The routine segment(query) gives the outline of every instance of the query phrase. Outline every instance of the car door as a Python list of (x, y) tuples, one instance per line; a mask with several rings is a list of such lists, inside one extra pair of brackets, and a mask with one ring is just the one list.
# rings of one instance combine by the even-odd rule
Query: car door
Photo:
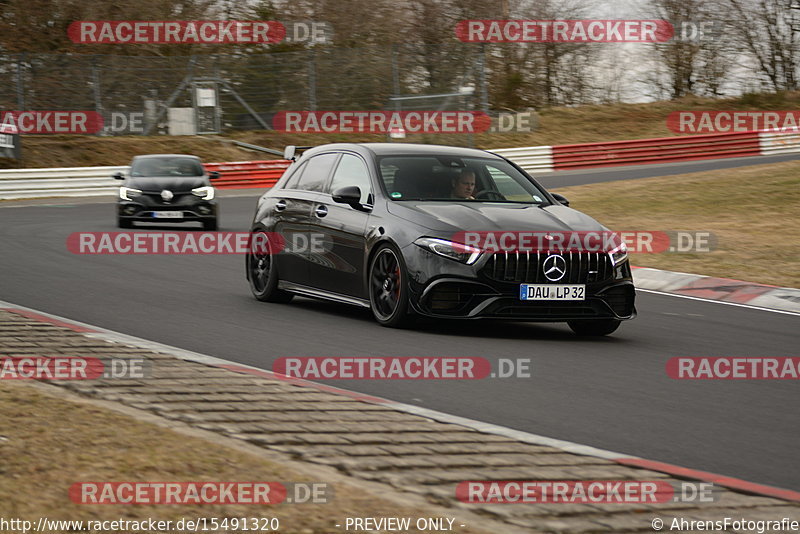
[[(363, 265), (365, 258), (366, 239), (365, 234), (372, 204), (374, 200), (373, 185), (366, 162), (361, 156), (348, 152), (342, 153), (326, 191), (319, 198), (312, 209), (310, 230), (311, 234), (311, 261), (309, 265), (310, 277), (314, 286), (327, 291), (356, 298), (367, 298), (363, 282)], [(349, 186), (358, 186), (361, 191), (361, 211), (346, 204), (334, 202), (331, 195), (335, 190)]]
[(333, 152), (310, 157), (290, 178), (275, 203), (275, 223), (274, 231), (280, 234), (283, 240), (283, 249), (276, 257), (280, 279), (284, 281), (305, 285), (311, 285), (309, 275), (309, 240), (312, 209), (318, 200), (338, 155)]

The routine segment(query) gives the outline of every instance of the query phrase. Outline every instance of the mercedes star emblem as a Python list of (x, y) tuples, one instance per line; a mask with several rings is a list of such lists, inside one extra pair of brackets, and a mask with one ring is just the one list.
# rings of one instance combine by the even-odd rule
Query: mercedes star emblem
[(562, 279), (566, 272), (566, 261), (561, 255), (555, 254), (557, 255), (550, 255), (544, 260), (543, 267), (545, 277), (552, 282), (556, 282)]

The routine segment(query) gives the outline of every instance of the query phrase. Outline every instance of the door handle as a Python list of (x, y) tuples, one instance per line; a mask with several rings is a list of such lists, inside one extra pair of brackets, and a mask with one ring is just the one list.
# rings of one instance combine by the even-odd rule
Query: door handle
[(278, 201), (277, 201), (275, 205), (275, 210), (278, 211), (282, 211), (286, 209), (287, 205), (286, 201), (282, 199)]
[(318, 218), (322, 218), (326, 216), (328, 212), (328, 208), (324, 205), (320, 205), (316, 207), (315, 212), (315, 213)]

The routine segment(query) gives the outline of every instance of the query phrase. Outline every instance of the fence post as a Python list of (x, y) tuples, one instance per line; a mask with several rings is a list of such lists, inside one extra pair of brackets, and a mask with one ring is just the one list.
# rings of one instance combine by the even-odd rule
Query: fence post
[(193, 78), (193, 74), (196, 57), (193, 54), (189, 59), (187, 67), (187, 74), (172, 93), (165, 103), (159, 105), (155, 120), (153, 123), (148, 123), (145, 128), (143, 135), (150, 135), (152, 130), (164, 116), (183, 90), (187, 89)]
[(16, 78), (17, 106), (19, 111), (25, 111), (24, 85), (22, 70), (22, 61), (26, 54), (22, 53), (18, 55), (17, 61)]
[[(102, 116), (103, 111), (101, 99), (100, 82), (100, 68), (97, 62), (97, 55), (92, 55), (90, 60), (92, 85), (95, 111)], [(101, 136), (109, 134), (104, 127), (103, 129), (96, 134)]]
[(485, 58), (486, 54), (486, 43), (480, 43), (480, 50), (478, 58), (478, 71), (481, 96), (481, 110), (485, 113), (489, 113), (488, 91), (485, 66), (486, 64)]
[(307, 67), (308, 71), (309, 111), (316, 111), (317, 102), (316, 99), (316, 75), (315, 52), (312, 48), (308, 53), (309, 57)]
[[(393, 43), (391, 49), (391, 64), (392, 68), (393, 96), (398, 97), (400, 96), (400, 88), (399, 65), (398, 52), (396, 43)], [(400, 105), (399, 100), (395, 100), (395, 111), (400, 111)]]

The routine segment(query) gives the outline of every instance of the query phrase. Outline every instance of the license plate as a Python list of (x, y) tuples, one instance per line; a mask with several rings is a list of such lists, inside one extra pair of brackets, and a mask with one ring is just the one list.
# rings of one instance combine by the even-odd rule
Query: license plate
[(171, 219), (179, 218), (183, 218), (183, 211), (156, 211), (152, 213), (153, 218), (173, 218)]
[(520, 300), (551, 301), (576, 301), (585, 300), (585, 285), (581, 284), (520, 284)]

